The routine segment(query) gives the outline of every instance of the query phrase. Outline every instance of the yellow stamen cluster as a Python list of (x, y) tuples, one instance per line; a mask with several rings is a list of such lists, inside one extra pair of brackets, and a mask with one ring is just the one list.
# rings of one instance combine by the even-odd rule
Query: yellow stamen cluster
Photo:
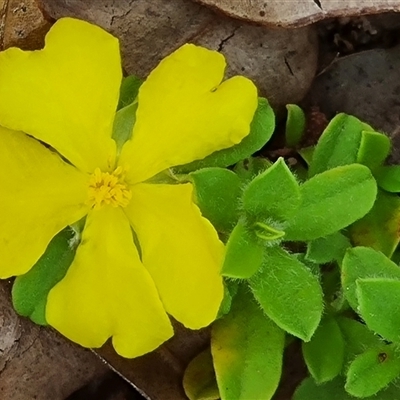
[(114, 207), (125, 207), (128, 205), (131, 198), (131, 192), (125, 182), (125, 176), (123, 168), (120, 166), (111, 173), (107, 172), (103, 172), (97, 167), (91, 177), (89, 183), (89, 197), (88, 202), (92, 205), (94, 209), (98, 209), (105, 205), (110, 205)]

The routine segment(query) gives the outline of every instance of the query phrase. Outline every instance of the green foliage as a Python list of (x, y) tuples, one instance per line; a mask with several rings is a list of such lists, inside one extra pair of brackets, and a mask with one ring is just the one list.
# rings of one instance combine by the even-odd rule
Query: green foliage
[(386, 345), (382, 344), (381, 346), (369, 349), (358, 356), (351, 364), (347, 373), (345, 388), (347, 392), (356, 397), (364, 398), (375, 394), (379, 391), (384, 388), (400, 374), (400, 360), (398, 356), (394, 345)]
[(276, 221), (284, 221), (290, 218), (296, 211), (300, 204), (300, 190), (297, 181), (287, 166), (282, 157), (270, 167), (251, 181), (243, 192), (242, 199), (243, 208), (249, 216), (261, 220), (270, 218)]
[(371, 278), (385, 278), (397, 280), (400, 280), (400, 268), (395, 264), (382, 253), (367, 247), (356, 247), (347, 250), (342, 265), (342, 285), (346, 298), (353, 309), (357, 311), (359, 306), (357, 292), (357, 280)]
[(133, 127), (135, 123), (136, 119), (136, 112), (138, 105), (137, 103), (132, 103), (121, 109), (116, 113), (113, 126), (113, 133), (112, 137), (115, 141), (117, 145), (118, 152), (120, 152), (124, 143), (132, 137)]
[(263, 172), (273, 164), (267, 159), (259, 157), (250, 157), (241, 161), (236, 164), (233, 170), (239, 177), (243, 184), (247, 184), (259, 174)]
[(362, 131), (373, 131), (371, 127), (352, 116), (341, 113), (332, 119), (320, 138), (313, 154), (312, 161), (309, 168), (309, 175), (310, 177), (333, 168), (340, 166), (356, 163), (362, 138)]
[(282, 364), (282, 358), (284, 346), (284, 332), (265, 316), (246, 288), (242, 286), (235, 297), (229, 314), (223, 318), (218, 320), (213, 324), (211, 338), (211, 348), (221, 400), (247, 400), (251, 399), (264, 400), (270, 400), (277, 387), (280, 379)]
[(305, 341), (309, 341), (317, 328), (322, 315), (323, 307), (322, 290), (317, 277), (310, 271), (308, 267), (293, 256), (279, 247), (266, 248), (262, 269), (250, 279), (249, 284), (254, 295), (266, 314), (270, 318), (281, 328), (291, 334), (300, 338)]
[(382, 166), (375, 171), (375, 174), (379, 187), (390, 193), (400, 193), (400, 165), (391, 165), (389, 166)]
[(250, 134), (243, 139), (240, 143), (230, 148), (221, 150), (214, 153), (201, 160), (193, 162), (183, 166), (176, 167), (175, 171), (178, 173), (188, 173), (206, 167), (225, 167), (230, 166), (250, 156), (261, 148), (271, 137), (275, 127), (275, 118), (273, 110), (265, 98), (259, 98), (259, 104), (251, 124)]
[(229, 233), (235, 225), (238, 219), (239, 196), (241, 195), (241, 183), (239, 177), (231, 171), (221, 168), (206, 168), (193, 172), (189, 175), (189, 179), (193, 182), (196, 196), (196, 201), (201, 209), (204, 216), (211, 221), (218, 231), (225, 233)]
[(220, 398), (213, 365), (213, 361), (210, 348), (208, 348), (199, 354), (190, 362), (185, 371), (183, 379), (183, 387), (187, 396), (191, 400), (217, 400)]
[(368, 278), (362, 279), (358, 278), (356, 282), (356, 292), (359, 305), (359, 312), (361, 316), (371, 330), (377, 333), (385, 339), (394, 342), (400, 343), (400, 314), (399, 310), (400, 298), (400, 280), (385, 278)]
[[(286, 234), (285, 239), (295, 241), (305, 241), (312, 240), (332, 234), (346, 227), (365, 215), (373, 206), (377, 192), (376, 183), (370, 171), (367, 167), (357, 164), (353, 164), (334, 168), (314, 176), (299, 187), (302, 200), (296, 213), (285, 230)], [(349, 199), (357, 199), (357, 202), (349, 201)]]
[(363, 131), (361, 135), (361, 141), (357, 156), (357, 163), (363, 164), (367, 166), (372, 170), (380, 166), (385, 160), (388, 156), (390, 152), (391, 143), (389, 137), (383, 134), (377, 132)]
[(244, 221), (240, 220), (232, 232), (226, 246), (226, 253), (221, 272), (226, 277), (246, 279), (251, 277), (261, 266), (263, 259), (264, 247), (253, 237), (254, 233), (250, 232)]
[(340, 262), (343, 258), (347, 248), (351, 247), (350, 240), (340, 232), (336, 232), (328, 236), (319, 238), (308, 242), (306, 257), (307, 260), (320, 264), (328, 263), (334, 261)]
[(385, 254), (386, 256), (391, 257), (398, 245), (400, 240), (400, 233), (399, 229), (400, 223), (400, 198), (396, 195), (388, 193), (378, 189), (377, 198), (372, 209), (362, 218), (354, 223), (349, 229), (349, 233), (353, 243), (358, 246), (368, 246)]
[(302, 349), (305, 361), (310, 373), (317, 383), (320, 384), (331, 380), (341, 373), (344, 361), (344, 356), (345, 344), (341, 330), (335, 319), (331, 316), (326, 316), (321, 323), (309, 342), (304, 342)]
[(139, 89), (143, 82), (141, 79), (133, 75), (122, 78), (120, 90), (120, 95), (117, 110), (119, 110), (133, 103), (136, 99), (138, 95)]
[(288, 104), (286, 107), (287, 111), (287, 115), (285, 135), (285, 142), (286, 146), (291, 147), (295, 147), (299, 144), (301, 140), (306, 127), (306, 120), (305, 115), (302, 109), (298, 106), (294, 104)]
[(75, 234), (70, 228), (66, 228), (55, 236), (49, 244), (45, 252), (31, 270), (25, 274), (16, 278), (12, 289), (12, 299), (14, 308), (20, 315), (29, 317), (36, 323), (42, 325), (46, 325), (45, 308), (49, 291), (64, 277), (75, 256), (76, 244), (74, 242)]

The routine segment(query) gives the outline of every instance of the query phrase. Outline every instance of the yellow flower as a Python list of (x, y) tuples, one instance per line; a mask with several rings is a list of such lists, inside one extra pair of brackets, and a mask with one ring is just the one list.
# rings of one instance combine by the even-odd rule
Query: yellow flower
[[(137, 117), (132, 136), (126, 143), (117, 158), (116, 144), (111, 137), (122, 75), (118, 40), (98, 27), (82, 21), (65, 18), (58, 21), (47, 35), (44, 50), (30, 52), (12, 48), (0, 53), (0, 126), (0, 277), (5, 278), (26, 273), (42, 255), (51, 239), (62, 229), (86, 216), (85, 225), (75, 258), (66, 275), (49, 293), (46, 311), (47, 321), (65, 336), (86, 347), (99, 347), (111, 336), (116, 352), (127, 357), (135, 357), (150, 351), (172, 336), (173, 332), (167, 313), (191, 329), (207, 326), (216, 316), (223, 294), (222, 280), (219, 271), (224, 248), (216, 232), (194, 203), (191, 184), (155, 184), (147, 181), (165, 169), (203, 158), (213, 152), (236, 144), (249, 133), (249, 125), (258, 103), (255, 86), (244, 77), (235, 77), (222, 82), (225, 65), (223, 55), (194, 45), (185, 45), (163, 60), (151, 73), (139, 91)], [(139, 240), (140, 250), (136, 249), (132, 229)]]

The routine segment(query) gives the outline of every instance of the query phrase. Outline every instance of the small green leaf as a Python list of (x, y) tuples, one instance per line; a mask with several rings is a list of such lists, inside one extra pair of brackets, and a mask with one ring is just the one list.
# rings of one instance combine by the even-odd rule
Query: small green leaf
[(321, 287), (317, 277), (308, 268), (296, 258), (279, 247), (265, 248), (264, 261), (260, 271), (249, 280), (250, 286), (257, 300), (265, 312), (276, 324), (289, 333), (300, 338), (305, 341), (309, 341), (314, 333), (321, 319), (323, 308), (323, 296)]
[(334, 261), (340, 262), (343, 258), (347, 248), (351, 246), (350, 240), (345, 236), (339, 232), (336, 232), (328, 236), (319, 238), (309, 242), (307, 248), (306, 259), (314, 262), (320, 264), (328, 263)]
[(136, 112), (138, 105), (137, 103), (133, 103), (121, 109), (116, 113), (113, 126), (113, 132), (112, 137), (115, 141), (117, 145), (117, 150), (119, 154), (123, 146), (127, 140), (131, 139), (132, 134), (134, 125), (136, 120)]
[(388, 193), (378, 189), (377, 198), (371, 210), (362, 218), (350, 226), (349, 233), (354, 245), (359, 246), (366, 246), (371, 247), (376, 250), (380, 251), (390, 258), (400, 242), (400, 233), (399, 229), (400, 223), (400, 197), (396, 195)]
[(45, 310), (48, 293), (65, 275), (75, 256), (75, 247), (71, 244), (74, 239), (74, 233), (70, 228), (66, 228), (55, 236), (49, 244), (45, 252), (42, 256), (29, 272), (16, 278), (12, 290), (12, 299), (14, 308), (18, 314), (29, 317), (36, 323), (42, 325), (46, 325)]
[(369, 169), (363, 165), (353, 164), (334, 168), (319, 174), (310, 179), (300, 186), (300, 191), (302, 199), (301, 205), (285, 230), (286, 234), (285, 240), (302, 241), (312, 240), (332, 234), (344, 228), (364, 216), (373, 207), (377, 192), (376, 183)]
[(356, 284), (356, 290), (359, 306), (359, 313), (369, 328), (380, 335), (385, 339), (394, 342), (400, 342), (400, 312), (399, 308), (400, 300), (400, 280), (396, 280), (385, 278), (366, 278), (364, 279), (357, 279)]
[(379, 168), (375, 171), (375, 175), (378, 185), (383, 189), (388, 192), (395, 193), (400, 193), (400, 165), (391, 165), (389, 166), (383, 166)]
[(374, 169), (382, 164), (388, 156), (390, 152), (391, 142), (388, 136), (381, 133), (368, 131), (363, 131), (362, 133), (360, 147), (357, 156), (357, 162), (361, 164), (365, 165), (371, 169)]
[(400, 360), (396, 353), (394, 345), (386, 345), (382, 344), (381, 346), (368, 350), (358, 356), (351, 364), (348, 371), (345, 388), (347, 392), (354, 396), (364, 398), (375, 394), (384, 388), (400, 374)]
[(329, 381), (336, 377), (341, 372), (344, 361), (344, 347), (345, 345), (342, 333), (335, 319), (331, 316), (327, 316), (322, 321), (309, 342), (302, 343), (302, 348), (304, 359), (310, 373), (318, 384)]
[(232, 230), (238, 220), (238, 207), (241, 194), (241, 182), (238, 176), (233, 172), (229, 170), (221, 168), (205, 168), (194, 172), (189, 175), (189, 179), (194, 183), (195, 191), (196, 201), (204, 217), (210, 220), (215, 227), (219, 232), (228, 233)]
[(333, 118), (321, 136), (315, 149), (309, 171), (310, 177), (333, 168), (340, 166), (356, 163), (362, 136), (362, 131), (373, 131), (371, 127), (352, 116), (341, 113)]
[(187, 396), (191, 400), (217, 400), (220, 398), (213, 365), (213, 361), (210, 348), (208, 348), (196, 356), (189, 364), (184, 372), (183, 383), (183, 387)]
[(313, 155), (315, 150), (315, 146), (310, 146), (297, 150), (297, 151), (309, 167), (310, 163), (311, 165)]
[(133, 103), (136, 98), (137, 98), (140, 86), (142, 85), (143, 81), (139, 78), (133, 75), (123, 78), (120, 89), (120, 95), (117, 110), (119, 110)]
[(400, 280), (400, 268), (382, 253), (366, 247), (355, 247), (357, 248), (348, 249), (343, 260), (342, 267), (342, 286), (347, 300), (352, 308), (356, 311), (358, 310), (358, 303), (356, 291), (356, 279), (373, 278), (386, 278)]
[(244, 184), (248, 183), (255, 178), (255, 177), (263, 172), (273, 164), (267, 159), (262, 157), (249, 157), (237, 163), (233, 169), (233, 170), (239, 177)]
[(283, 158), (279, 158), (272, 166), (252, 180), (244, 191), (242, 197), (242, 201), (243, 209), (250, 215), (257, 219), (264, 219), (271, 218), (279, 221), (288, 219), (295, 213), (300, 203), (300, 191), (299, 186), (295, 178), (285, 163)]
[(381, 345), (382, 343), (379, 337), (372, 332), (366, 325), (356, 320), (342, 316), (338, 316), (336, 320), (342, 332), (345, 343), (345, 355), (344, 370), (347, 371), (349, 365), (354, 359), (358, 355), (362, 353), (367, 349)]
[(239, 161), (249, 157), (264, 146), (270, 139), (275, 129), (275, 116), (273, 111), (267, 100), (264, 98), (259, 98), (259, 103), (252, 122), (249, 135), (244, 138), (240, 143), (232, 147), (215, 152), (203, 159), (181, 166), (175, 168), (176, 173), (186, 173), (207, 167), (225, 167), (233, 165)]
[(302, 109), (298, 106), (294, 104), (286, 105), (287, 112), (287, 116), (285, 134), (285, 138), (286, 146), (293, 147), (297, 146), (300, 142), (306, 126), (306, 120), (305, 115)]
[(213, 324), (211, 336), (211, 347), (220, 395), (222, 400), (247, 400), (251, 399), (264, 400), (270, 400), (280, 382), (285, 333), (268, 318), (264, 314), (245, 287), (241, 287), (233, 301), (231, 312), (226, 316)]
[(259, 242), (253, 233), (249, 232), (248, 228), (243, 220), (240, 220), (232, 232), (226, 246), (226, 253), (221, 272), (221, 274), (228, 277), (246, 279), (252, 276), (260, 267), (263, 259), (264, 247)]
[[(297, 389), (292, 400), (354, 400), (354, 397), (347, 393), (344, 388), (345, 384), (345, 379), (340, 376), (331, 381), (321, 385), (319, 385), (310, 377), (305, 379)], [(379, 397), (375, 396), (365, 398), (371, 400), (398, 400), (399, 387), (391, 383), (387, 388), (379, 392)]]

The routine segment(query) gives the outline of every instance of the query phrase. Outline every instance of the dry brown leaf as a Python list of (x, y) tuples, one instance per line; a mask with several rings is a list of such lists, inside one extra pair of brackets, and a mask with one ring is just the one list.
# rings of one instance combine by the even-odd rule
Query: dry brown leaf
[(41, 0), (42, 6), (51, 17), (74, 16), (100, 25), (121, 39), (125, 71), (144, 77), (155, 67), (160, 60), (186, 42), (200, 44), (219, 51), (226, 55), (229, 67), (228, 75), (244, 74), (254, 80), (260, 90), (260, 94), (268, 97), (274, 107), (279, 108), (288, 103), (300, 101), (307, 91), (315, 74), (317, 63), (317, 41), (314, 26), (295, 30), (271, 30), (221, 16), (189, 0), (176, 0), (172, 1), (158, 0), (122, 0), (118, 2), (111, 0)]
[(397, 0), (349, 0), (345, 1), (331, 0), (272, 0), (268, 1), (262, 0), (194, 0), (200, 3), (221, 11), (232, 17), (238, 18), (268, 26), (283, 27), (295, 27), (304, 26), (326, 18), (363, 15), (380, 13), (390, 11), (400, 11), (400, 2)]

